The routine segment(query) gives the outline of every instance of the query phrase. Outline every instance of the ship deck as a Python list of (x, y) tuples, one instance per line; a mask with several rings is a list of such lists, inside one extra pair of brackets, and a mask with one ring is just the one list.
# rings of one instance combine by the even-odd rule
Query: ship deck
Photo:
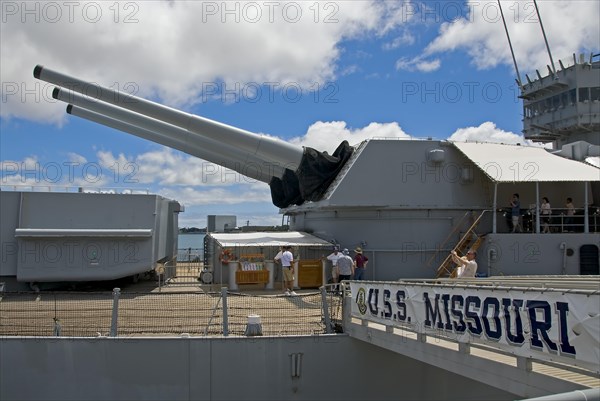
[[(74, 292), (3, 293), (0, 299), (0, 337), (15, 337), (106, 337), (138, 338), (145, 337), (245, 337), (247, 333), (249, 315), (260, 315), (262, 336), (282, 337), (303, 335), (318, 336), (337, 332), (384, 349), (464, 376), (512, 393), (528, 396), (600, 387), (600, 376), (598, 372), (559, 360), (531, 358), (500, 348), (491, 341), (465, 342), (438, 330), (423, 332), (417, 327), (356, 316), (351, 307), (356, 298), (349, 293), (353, 285), (384, 285), (377, 282), (351, 282), (345, 286), (346, 296), (336, 295), (325, 290), (303, 290), (296, 297), (283, 296), (280, 289), (268, 291), (259, 286), (250, 286), (242, 292), (216, 291), (216, 287), (187, 280), (184, 271), (177, 279), (159, 287), (153, 282), (144, 281), (124, 287), (118, 294), (108, 291)], [(516, 297), (528, 294), (552, 292), (566, 296), (573, 294), (599, 295), (599, 277), (558, 277), (525, 276), (463, 280), (411, 280), (383, 283), (389, 286), (433, 287), (440, 292), (452, 290), (468, 293), (489, 291)]]

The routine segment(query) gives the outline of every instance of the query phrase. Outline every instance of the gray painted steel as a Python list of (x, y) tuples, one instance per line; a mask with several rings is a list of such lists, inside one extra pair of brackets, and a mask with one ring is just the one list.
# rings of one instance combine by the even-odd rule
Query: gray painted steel
[[(514, 400), (515, 395), (438, 368), (343, 335), (323, 335), (325, 336), (225, 338), (0, 338), (0, 399), (39, 400), (131, 400), (135, 399), (154, 400), (363, 400), (373, 399), (384, 400)], [(292, 378), (292, 358), (301, 359), (301, 367)]]
[(18, 256), (18, 251), (17, 240), (15, 236), (15, 230), (19, 225), (19, 213), (21, 196), (20, 192), (12, 192), (0, 191), (0, 236), (1, 252), (0, 277), (5, 276), (16, 276)]
[(152, 271), (158, 263), (173, 259), (176, 255), (176, 238), (178, 231), (178, 213), (182, 208), (177, 202), (155, 195), (138, 195), (71, 193), (25, 192), (0, 191), (2, 222), (0, 231), (2, 246), (2, 261), (0, 268), (0, 277), (12, 276), (23, 282), (88, 281), (116, 279)]
[(447, 348), (439, 345), (425, 342), (424, 337), (412, 339), (400, 334), (391, 334), (386, 331), (379, 330), (359, 324), (351, 323), (346, 325), (347, 332), (353, 337), (384, 348), (392, 352), (401, 354), (432, 366), (436, 366), (460, 375), (517, 395), (521, 397), (539, 396), (584, 388), (586, 387), (561, 378), (522, 369), (518, 367)]
[(559, 71), (554, 75), (550, 74), (531, 81), (524, 85), (521, 95), (523, 99), (523, 131), (526, 138), (534, 140), (555, 143), (555, 149), (560, 149), (567, 142), (585, 141), (595, 145), (600, 145), (599, 129), (600, 125), (600, 61), (584, 60), (583, 55), (578, 59), (573, 53), (573, 59), (568, 67), (564, 67), (561, 61)]
[[(494, 183), (476, 166), (449, 142), (441, 141), (368, 140), (359, 147), (359, 155), (339, 177), (323, 200), (285, 209), (284, 213), (290, 217), (290, 229), (308, 232), (351, 249), (360, 245), (371, 260), (365, 274), (368, 280), (395, 280), (401, 278), (434, 277), (437, 268), (477, 216), (487, 210), (475, 231), (485, 239), (478, 251), (478, 272), (494, 274), (579, 274), (581, 245), (600, 246), (600, 214), (590, 214), (590, 223), (597, 233), (535, 233), (511, 234), (504, 211), (512, 194), (519, 193), (524, 213), (536, 199), (536, 183), (501, 183), (497, 185), (497, 211), (493, 211)], [(567, 182), (563, 183), (546, 182), (539, 184), (541, 196), (549, 197), (554, 208), (561, 208), (566, 197), (570, 196), (577, 200), (580, 211), (588, 183)], [(430, 161), (432, 151), (443, 151), (443, 161), (435, 163)], [(471, 214), (461, 229), (453, 231), (466, 212)], [(598, 205), (599, 200), (589, 193), (589, 203)], [(493, 234), (493, 214), (497, 218), (497, 233)], [(496, 255), (493, 261), (487, 259), (492, 249)], [(523, 165), (517, 173), (529, 173)], [(572, 249), (574, 254), (565, 255), (565, 249)], [(562, 219), (555, 210), (557, 224)]]

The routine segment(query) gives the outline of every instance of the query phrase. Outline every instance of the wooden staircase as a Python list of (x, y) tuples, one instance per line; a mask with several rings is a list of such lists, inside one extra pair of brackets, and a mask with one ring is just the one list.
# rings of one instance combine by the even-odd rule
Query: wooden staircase
[[(485, 237), (477, 234), (475, 230), (486, 211), (483, 211), (468, 229), (460, 239), (453, 249), (460, 256), (465, 255), (468, 250), (476, 251), (481, 245)], [(436, 274), (436, 278), (447, 277), (456, 277), (456, 264), (454, 263), (450, 254), (448, 254), (438, 268)]]

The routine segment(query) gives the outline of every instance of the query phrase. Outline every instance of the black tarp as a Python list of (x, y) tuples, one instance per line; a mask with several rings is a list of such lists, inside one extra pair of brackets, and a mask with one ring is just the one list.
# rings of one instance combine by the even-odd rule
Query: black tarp
[(299, 205), (306, 201), (316, 201), (320, 200), (326, 190), (338, 174), (343, 166), (355, 150), (344, 140), (330, 156), (327, 152), (321, 152), (312, 148), (306, 147), (298, 169), (294, 172), (288, 169), (281, 179), (274, 177), (270, 183), (271, 193), (273, 204), (278, 207), (283, 208), (293, 205)]
[(286, 168), (284, 175), (281, 179), (276, 177), (272, 178), (269, 184), (271, 191), (272, 201), (274, 205), (280, 208), (284, 208), (294, 204), (301, 205), (304, 201), (300, 193), (298, 178), (294, 172)]

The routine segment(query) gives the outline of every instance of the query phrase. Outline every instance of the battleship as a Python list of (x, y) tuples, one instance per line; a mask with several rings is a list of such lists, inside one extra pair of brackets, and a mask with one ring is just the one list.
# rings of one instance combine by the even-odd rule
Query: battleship
[[(323, 306), (324, 333), (258, 336), (228, 335), (226, 312), (220, 312), (224, 332), (212, 337), (183, 333), (172, 337), (124, 336), (99, 334), (95, 337), (4, 336), (0, 338), (0, 399), (306, 400), (311, 399), (518, 399), (544, 396), (548, 399), (600, 399), (599, 296), (600, 252), (600, 59), (574, 55), (571, 61), (518, 83), (523, 101), (524, 138), (548, 147), (425, 140), (371, 139), (359, 144), (341, 143), (333, 154), (297, 146), (176, 110), (37, 65), (33, 76), (56, 86), (53, 96), (67, 104), (67, 113), (203, 158), (268, 184), (275, 204), (288, 219), (292, 230), (312, 235), (327, 243), (361, 248), (370, 259), (365, 280), (344, 283), (342, 297), (321, 290), (322, 305), (342, 303), (338, 333), (331, 330), (332, 309)], [(30, 195), (3, 193), (3, 235), (15, 234), (13, 268), (3, 267), (3, 274), (30, 282), (109, 279), (152, 271), (172, 256), (179, 203), (156, 196), (143, 198), (146, 216), (121, 229), (106, 222), (100, 227), (72, 226), (77, 219), (50, 219), (31, 213), (28, 205), (45, 201)], [(132, 240), (144, 249), (145, 259), (123, 271), (118, 264), (100, 269), (89, 266), (79, 273), (80, 262), (96, 262), (95, 256), (87, 254), (67, 269), (43, 265), (34, 260), (20, 265), (21, 248), (58, 238), (96, 238), (102, 236)], [(478, 278), (456, 279), (450, 251), (465, 254), (469, 249), (477, 252)], [(308, 296), (274, 298), (283, 305), (309, 309), (313, 301)], [(207, 270), (215, 281), (219, 253), (207, 248)], [(542, 198), (553, 200), (551, 216), (541, 216)], [(10, 303), (10, 294), (2, 293), (0, 310)], [(508, 206), (515, 193), (519, 195), (520, 207)], [(226, 310), (227, 289), (222, 290), (222, 311)], [(285, 323), (269, 321), (270, 325), (292, 324), (287, 315)], [(35, 293), (33, 305), (45, 296)], [(76, 194), (83, 203), (88, 194)], [(4, 201), (10, 195), (10, 211)]]
[[(372, 139), (352, 147), (343, 142), (333, 155), (300, 148), (139, 99), (38, 66), (33, 75), (58, 86), (53, 96), (68, 103), (67, 112), (222, 164), (270, 184), (273, 200), (289, 218), (291, 228), (329, 243), (361, 246), (370, 259), (366, 281), (344, 282), (342, 298), (325, 292), (289, 297), (271, 296), (272, 307), (243, 306), (240, 313), (248, 313), (248, 328), (262, 313), (267, 336), (245, 336), (243, 331), (229, 334), (227, 291), (224, 287), (206, 327), (217, 317), (224, 328), (214, 336), (194, 334), (204, 324), (201, 318), (178, 336), (118, 335), (118, 290), (115, 295), (110, 335), (66, 337), (57, 317), (63, 309), (36, 314), (34, 326), (47, 325), (54, 315), (54, 336), (7, 335), (0, 338), (0, 395), (2, 399), (178, 399), (185, 400), (248, 399), (519, 399), (544, 396), (554, 399), (600, 399), (599, 350), (600, 305), (598, 276), (600, 236), (598, 221), (600, 169), (593, 164), (600, 152), (599, 60), (574, 57), (572, 64), (522, 86), (525, 137), (554, 145), (554, 149), (485, 143), (457, 143), (435, 140), (400, 140)], [(25, 279), (51, 280), (91, 279), (114, 278), (116, 273), (133, 274), (156, 269), (156, 262), (173, 255), (173, 230), (180, 204), (154, 196), (144, 198), (145, 210), (134, 205), (133, 215), (148, 215), (119, 230), (107, 222), (101, 227), (68, 226), (77, 221), (92, 223), (65, 209), (66, 219), (48, 219), (27, 209), (44, 198), (12, 193), (11, 208), (4, 232), (17, 234), (15, 253), (24, 245), (30, 258), (37, 242), (107, 237), (133, 241), (146, 250), (144, 260), (123, 273), (118, 263), (108, 268), (92, 255), (83, 255), (81, 261), (99, 263), (79, 271), (80, 262), (61, 270), (30, 261), (13, 269)], [(4, 291), (0, 304), (4, 332), (11, 331), (11, 323), (44, 306), (45, 294), (32, 293), (33, 302)], [(292, 327), (303, 309), (314, 311), (315, 299), (321, 299), (321, 330), (302, 335), (281, 335), (281, 325)], [(465, 253), (467, 249), (478, 251), (479, 277), (471, 279), (455, 279), (449, 252)], [(542, 198), (573, 200), (575, 210), (553, 206), (551, 219), (542, 219), (539, 207)], [(506, 203), (517, 192), (522, 202), (514, 221)], [(182, 316), (163, 301), (151, 305), (151, 311)], [(147, 303), (127, 315), (149, 314)], [(286, 307), (287, 315), (273, 318), (273, 310)], [(73, 303), (64, 310), (73, 315), (79, 303)], [(78, 92), (98, 94), (95, 100)], [(190, 302), (202, 295), (187, 294)], [(106, 317), (98, 305), (95, 313)]]
[[(329, 242), (351, 248), (361, 246), (371, 262), (365, 278), (372, 280), (446, 277), (452, 275), (454, 265), (448, 256), (451, 249), (463, 254), (470, 249), (478, 252), (479, 274), (488, 276), (548, 274), (557, 275), (600, 274), (600, 169), (592, 163), (600, 156), (600, 100), (598, 96), (600, 60), (573, 56), (572, 63), (548, 74), (522, 85), (525, 139), (551, 145), (552, 151), (544, 147), (424, 140), (372, 139), (354, 146), (343, 141), (332, 155), (308, 147), (302, 148), (265, 135), (259, 135), (177, 110), (39, 66), (34, 69), (34, 77), (57, 86), (52, 95), (67, 104), (68, 113), (174, 148), (219, 164), (266, 183), (270, 186), (273, 202), (289, 220), (291, 230), (309, 233)], [(513, 194), (519, 194), (520, 205), (515, 213), (518, 218), (514, 227), (509, 207)], [(551, 215), (540, 216), (542, 198), (552, 199)]]

